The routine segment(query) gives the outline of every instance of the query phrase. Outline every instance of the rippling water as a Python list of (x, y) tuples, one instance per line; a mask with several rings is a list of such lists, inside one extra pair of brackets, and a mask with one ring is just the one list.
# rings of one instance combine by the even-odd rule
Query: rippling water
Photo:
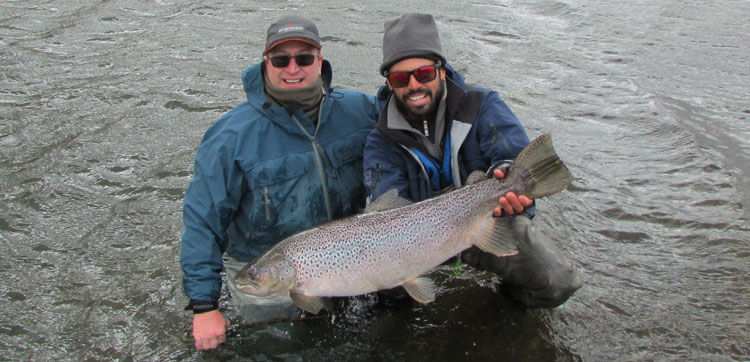
[[(748, 1), (608, 1), (416, 1), (405, 4), (363, 1), (227, 1), (219, 3), (127, 0), (65, 2), (64, 1), (0, 1), (0, 302), (0, 360), (406, 360), (447, 359), (553, 361), (750, 360), (750, 225), (750, 127)], [(227, 344), (216, 352), (198, 353), (192, 346), (178, 260), (182, 200), (197, 146), (208, 125), (244, 98), (239, 73), (259, 60), (267, 25), (285, 13), (302, 13), (316, 20), (323, 36), (324, 55), (334, 63), (334, 85), (373, 93), (382, 82), (376, 71), (381, 56), (382, 24), (406, 11), (431, 12), (436, 16), (447, 56), (468, 81), (498, 90), (525, 125), (531, 137), (551, 131), (558, 150), (577, 178), (568, 191), (539, 202), (538, 225), (554, 238), (580, 268), (585, 284), (564, 306), (548, 311), (521, 311), (496, 292), (495, 281), (486, 275), (434, 273), (442, 289), (435, 304), (384, 308), (365, 296), (340, 303), (336, 316), (258, 325), (244, 325), (225, 294), (222, 302), (234, 324)]]

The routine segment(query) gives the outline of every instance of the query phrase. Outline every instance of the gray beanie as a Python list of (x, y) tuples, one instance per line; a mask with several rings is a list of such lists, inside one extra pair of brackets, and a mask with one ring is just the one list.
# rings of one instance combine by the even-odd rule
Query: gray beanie
[(380, 74), (382, 75), (394, 64), (406, 58), (423, 58), (440, 60), (444, 66), (447, 62), (443, 55), (436, 24), (432, 16), (427, 14), (408, 13), (403, 15), (399, 18), (385, 23), (384, 27), (383, 46), (383, 61), (380, 67)]

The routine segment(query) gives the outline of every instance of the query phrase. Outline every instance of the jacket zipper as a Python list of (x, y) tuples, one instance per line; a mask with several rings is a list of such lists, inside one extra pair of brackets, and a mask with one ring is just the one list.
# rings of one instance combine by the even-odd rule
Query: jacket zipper
[[(321, 154), (325, 156), (325, 151), (321, 145), (316, 140), (314, 135), (310, 135), (301, 123), (293, 114), (292, 117), (298, 126), (310, 140), (312, 144), (315, 155), (316, 163), (321, 182), (322, 190), (324, 197), (328, 220), (329, 221), (333, 221), (333, 216), (329, 194), (325, 174), (325, 170), (321, 156)], [(336, 177), (335, 169), (332, 173), (332, 177)], [(317, 126), (315, 131), (317, 134)], [(317, 123), (320, 124), (320, 119)]]
[(266, 221), (271, 221), (270, 208), (269, 188), (266, 185), (264, 188), (264, 197), (265, 207)]

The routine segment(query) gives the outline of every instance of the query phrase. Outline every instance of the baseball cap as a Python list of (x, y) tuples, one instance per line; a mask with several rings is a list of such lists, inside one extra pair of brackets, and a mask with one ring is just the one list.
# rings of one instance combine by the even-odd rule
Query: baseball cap
[(311, 45), (317, 48), (321, 48), (318, 30), (315, 24), (310, 20), (306, 18), (292, 15), (283, 17), (269, 26), (267, 33), (266, 47), (264, 53), (268, 53), (273, 47), (284, 42), (292, 40), (302, 41)]

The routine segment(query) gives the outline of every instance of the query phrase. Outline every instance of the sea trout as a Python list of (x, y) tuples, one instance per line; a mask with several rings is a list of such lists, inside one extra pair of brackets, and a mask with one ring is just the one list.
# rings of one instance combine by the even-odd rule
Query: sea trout
[(364, 213), (327, 223), (284, 239), (243, 268), (235, 277), (236, 287), (242, 292), (257, 296), (266, 296), (278, 293), (290, 293), (291, 300), (303, 310), (316, 314), (324, 307), (329, 308), (325, 297), (356, 296), (402, 285), (410, 296), (423, 304), (435, 300), (435, 285), (425, 274), (472, 245), (498, 256), (514, 255), (518, 252), (516, 240), (511, 229), (511, 218), (494, 218), (492, 211), (500, 197), (510, 191), (535, 199), (561, 191), (571, 183), (572, 175), (555, 153), (549, 133), (537, 138), (524, 148), (512, 164), (505, 179), (486, 178), (483, 174), (481, 180), (467, 180), (467, 185), (456, 190), (418, 203), (412, 203), (399, 197), (395, 189), (384, 194), (369, 206)]

